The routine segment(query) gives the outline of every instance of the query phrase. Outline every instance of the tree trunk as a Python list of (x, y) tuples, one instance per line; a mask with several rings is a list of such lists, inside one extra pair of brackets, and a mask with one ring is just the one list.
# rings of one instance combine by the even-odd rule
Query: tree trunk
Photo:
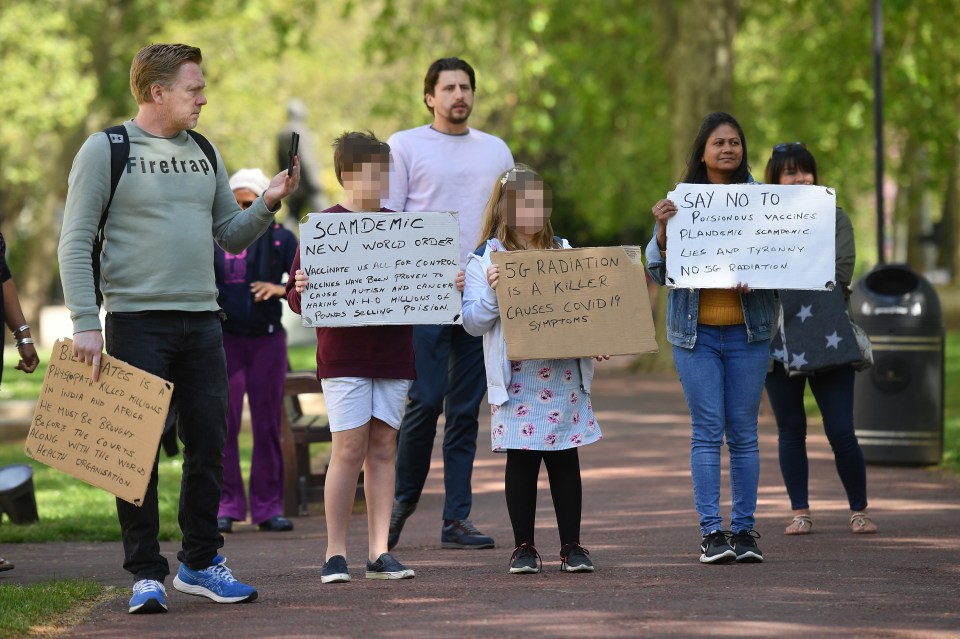
[(952, 282), (960, 285), (960, 275), (957, 268), (960, 263), (960, 144), (955, 141), (953, 148), (953, 160), (949, 174), (945, 196), (943, 212), (936, 239), (938, 250), (938, 267), (944, 268), (950, 276)]
[(673, 140), (671, 151), (672, 166), (678, 177), (682, 174), (691, 144), (704, 117), (712, 111), (731, 111), (733, 100), (734, 39), (740, 20), (740, 0), (703, 0), (675, 2), (671, 0), (662, 0), (659, 6), (659, 21), (663, 26), (663, 49), (667, 62), (672, 94), (671, 117)]

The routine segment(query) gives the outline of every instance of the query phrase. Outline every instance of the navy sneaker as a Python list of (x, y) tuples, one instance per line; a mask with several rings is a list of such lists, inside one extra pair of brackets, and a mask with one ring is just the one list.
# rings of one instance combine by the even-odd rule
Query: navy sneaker
[(525, 543), (515, 548), (510, 560), (509, 572), (513, 574), (528, 574), (539, 573), (541, 570), (542, 562), (538, 552), (534, 546)]
[(323, 565), (321, 571), (321, 583), (342, 583), (349, 582), (351, 579), (345, 558), (341, 555), (336, 555), (329, 558)]
[(217, 524), (218, 532), (223, 533), (231, 533), (233, 530), (233, 524), (235, 520), (233, 518), (224, 516), (225, 517), (218, 517)]
[(561, 571), (566, 572), (594, 572), (594, 566), (589, 557), (589, 551), (581, 546), (578, 542), (574, 544), (567, 544), (563, 546), (560, 553), (561, 561)]
[(181, 563), (173, 583), (176, 589), (184, 593), (207, 597), (219, 603), (240, 603), (251, 602), (257, 599), (258, 594), (256, 589), (248, 585), (241, 583), (234, 578), (230, 569), (225, 566), (226, 559), (218, 554), (214, 559), (212, 565), (202, 570), (194, 570)]
[(406, 568), (389, 553), (383, 553), (378, 558), (376, 562), (367, 562), (365, 578), (370, 579), (405, 579), (414, 578), (415, 574), (414, 570)]
[(700, 547), (701, 551), (700, 562), (714, 564), (730, 563), (736, 560), (737, 554), (728, 542), (728, 537), (729, 533), (725, 531), (715, 530), (702, 538)]
[(413, 514), (417, 506), (417, 502), (409, 503), (395, 500), (392, 509), (388, 537), (388, 550), (392, 550), (398, 543), (399, 537), (406, 520)]
[(165, 595), (165, 589), (163, 585), (160, 581), (148, 579), (142, 579), (135, 582), (133, 586), (133, 594), (129, 603), (129, 612), (132, 614), (164, 613), (168, 611)]
[(283, 516), (278, 515), (258, 524), (259, 531), (270, 531), (275, 532), (292, 531), (294, 527), (292, 522)]
[(493, 539), (477, 530), (470, 520), (445, 520), (442, 528), (441, 539), (442, 549), (481, 549), (494, 548), (495, 544)]
[(732, 546), (736, 556), (736, 563), (760, 563), (764, 561), (762, 553), (757, 544), (756, 539), (760, 538), (760, 534), (752, 530), (750, 531), (742, 531), (736, 532), (732, 535), (731, 540)]

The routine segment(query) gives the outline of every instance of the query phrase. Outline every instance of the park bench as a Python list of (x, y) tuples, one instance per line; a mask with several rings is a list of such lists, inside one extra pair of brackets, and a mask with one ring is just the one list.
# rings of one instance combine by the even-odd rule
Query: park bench
[[(329, 458), (323, 462), (321, 471), (314, 472), (311, 467), (310, 445), (316, 443), (333, 441), (326, 414), (304, 412), (300, 399), (300, 395), (322, 394), (322, 387), (314, 372), (306, 371), (293, 371), (287, 373), (284, 386), (281, 421), (281, 446), (284, 464), (284, 516), (309, 516), (309, 503), (323, 501), (323, 490)], [(356, 500), (363, 501), (363, 475), (361, 471)]]

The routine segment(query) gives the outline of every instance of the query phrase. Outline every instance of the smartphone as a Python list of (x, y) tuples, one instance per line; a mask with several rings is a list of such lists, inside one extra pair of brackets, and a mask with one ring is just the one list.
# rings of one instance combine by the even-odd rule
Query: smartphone
[(299, 142), (300, 136), (297, 132), (293, 132), (292, 135), (290, 148), (288, 154), (288, 175), (292, 175), (293, 162), (295, 157), (298, 153)]

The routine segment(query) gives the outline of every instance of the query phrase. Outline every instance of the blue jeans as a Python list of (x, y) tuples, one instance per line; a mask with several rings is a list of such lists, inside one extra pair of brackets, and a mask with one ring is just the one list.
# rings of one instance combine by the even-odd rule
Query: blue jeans
[(809, 469), (806, 448), (807, 420), (804, 405), (804, 392), (806, 384), (810, 386), (822, 415), (825, 434), (833, 451), (837, 471), (847, 495), (850, 509), (856, 511), (867, 508), (866, 471), (864, 457), (854, 431), (853, 402), (855, 371), (850, 365), (817, 372), (809, 377), (803, 376), (787, 377), (782, 364), (777, 363), (766, 379), (766, 387), (778, 428), (779, 464), (793, 510), (809, 509), (808, 488)]
[(419, 325), (414, 327), (414, 344), (417, 377), (409, 390), (409, 400), (399, 433), (397, 455), (396, 500), (407, 503), (418, 503), (429, 471), (432, 450), (440, 414), (445, 413), (443, 448), (445, 496), (443, 518), (453, 520), (467, 519), (472, 505), (472, 473), (477, 445), (479, 407), (486, 390), (482, 338), (469, 335), (461, 326)]
[[(173, 398), (178, 410), (178, 433), (183, 445), (183, 468), (179, 505), (179, 524), (184, 538), (177, 558), (193, 570), (208, 568), (224, 541), (216, 527), (222, 480), (222, 453), (226, 437), (226, 418), (228, 387), (220, 319), (215, 312), (145, 311), (129, 313), (108, 313), (106, 323), (106, 347), (109, 354), (174, 384)], [(141, 508), (117, 498), (117, 506), (125, 557), (124, 568), (135, 575), (135, 579), (155, 579), (162, 582), (169, 573), (168, 563), (161, 553), (158, 541), (159, 521), (157, 486), (157, 463), (156, 458), (144, 502)]]
[(700, 528), (703, 535), (723, 528), (719, 507), (721, 478), (720, 450), (725, 439), (729, 450), (732, 500), (731, 528), (734, 532), (749, 531), (754, 527), (759, 476), (758, 413), (769, 356), (769, 341), (748, 342), (745, 325), (730, 326), (698, 325), (696, 343), (692, 349), (673, 346), (673, 356), (692, 419), (691, 469), (695, 506), (700, 518)]

